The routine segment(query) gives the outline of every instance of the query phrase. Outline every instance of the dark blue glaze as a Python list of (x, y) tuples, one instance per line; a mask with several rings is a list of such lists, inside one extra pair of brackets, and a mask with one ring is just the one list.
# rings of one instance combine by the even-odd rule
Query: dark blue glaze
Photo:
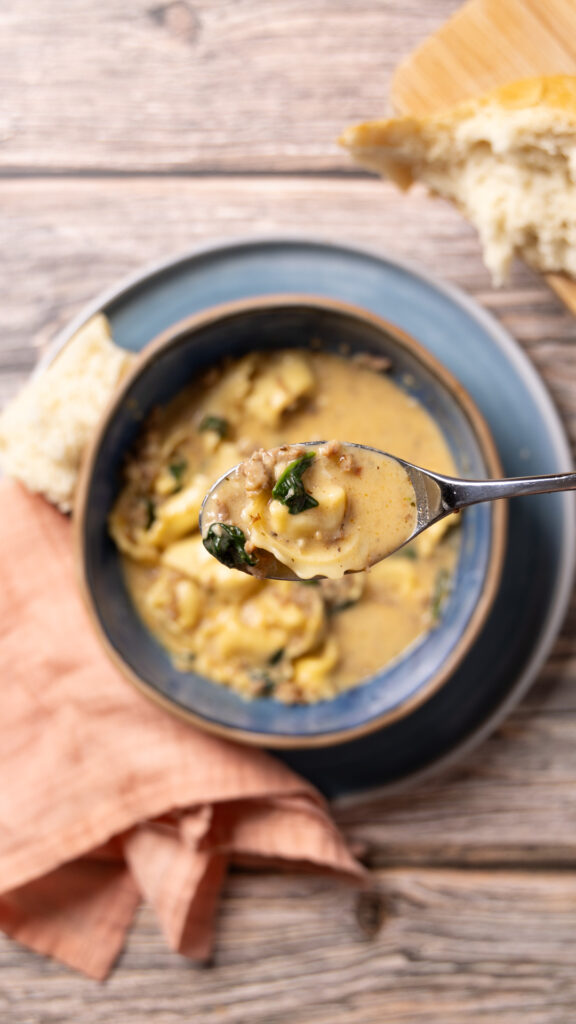
[(109, 642), (143, 681), (172, 701), (214, 723), (258, 734), (295, 738), (318, 736), (356, 729), (402, 705), (431, 683), (465, 630), (481, 595), (490, 558), (492, 506), (477, 505), (462, 516), (462, 543), (453, 592), (437, 627), (396, 663), (363, 684), (331, 700), (312, 705), (285, 705), (270, 698), (246, 701), (233, 692), (195, 674), (177, 671), (167, 654), (146, 631), (133, 608), (124, 587), (118, 555), (108, 536), (107, 519), (119, 487), (121, 470), (125, 455), (140, 429), (142, 419), (156, 405), (165, 403), (203, 370), (226, 356), (238, 356), (248, 351), (307, 346), (313, 338), (323, 340), (327, 349), (379, 353), (391, 359), (394, 377), (424, 405), (441, 426), (451, 448), (460, 474), (480, 478), (487, 474), (479, 443), (464, 411), (440, 379), (394, 335), (351, 315), (303, 306), (298, 308), (258, 309), (239, 313), (200, 328), (179, 334), (146, 365), (115, 410), (105, 430), (93, 468), (85, 518), (85, 553), (86, 575), (96, 610)]

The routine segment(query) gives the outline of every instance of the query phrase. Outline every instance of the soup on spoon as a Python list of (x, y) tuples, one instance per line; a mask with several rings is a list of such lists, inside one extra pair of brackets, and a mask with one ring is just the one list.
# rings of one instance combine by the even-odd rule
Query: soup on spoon
[(435, 473), (364, 445), (334, 441), (285, 446), (258, 452), (217, 481), (203, 502), (199, 521), (205, 548), (226, 565), (262, 577), (307, 580), (324, 577), (336, 579), (346, 574), (366, 570), (445, 517), (477, 503), (558, 491), (576, 490), (576, 472), (503, 479), (466, 480)]
[(336, 579), (347, 573), (363, 571), (406, 543), (413, 535), (418, 525), (417, 502), (411, 477), (399, 461), (373, 449), (330, 441), (324, 442), (286, 445), (270, 450), (260, 449), (217, 482), (206, 497), (201, 514), (201, 527), (204, 545), (210, 553), (225, 564), (260, 577), (272, 576), (305, 580), (321, 577)]

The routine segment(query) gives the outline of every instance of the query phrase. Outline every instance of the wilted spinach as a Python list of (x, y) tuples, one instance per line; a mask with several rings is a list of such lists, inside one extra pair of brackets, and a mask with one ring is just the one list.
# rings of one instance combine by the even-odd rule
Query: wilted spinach
[(177, 460), (169, 464), (168, 468), (169, 472), (173, 478), (176, 486), (175, 489), (177, 491), (181, 490), (183, 485), (183, 478), (187, 468), (187, 461), (183, 459)]
[(215, 415), (207, 414), (202, 420), (199, 425), (198, 430), (201, 432), (208, 431), (212, 431), (218, 434), (221, 439), (225, 438), (229, 432), (229, 423), (225, 418)]
[(291, 515), (299, 514), (307, 510), (318, 506), (318, 501), (305, 490), (302, 480), (302, 476), (312, 463), (315, 457), (315, 452), (310, 452), (291, 462), (282, 473), (275, 485), (272, 492), (272, 496), (283, 504), (287, 506)]
[(256, 564), (257, 559), (245, 551), (246, 537), (240, 528), (230, 524), (220, 523), (211, 524), (207, 533), (203, 538), (204, 547), (217, 559), (223, 564), (230, 568), (238, 568), (244, 565), (252, 565)]
[(146, 518), (145, 529), (149, 530), (155, 521), (156, 519), (156, 509), (155, 505), (153, 501), (150, 497), (145, 497), (145, 502)]

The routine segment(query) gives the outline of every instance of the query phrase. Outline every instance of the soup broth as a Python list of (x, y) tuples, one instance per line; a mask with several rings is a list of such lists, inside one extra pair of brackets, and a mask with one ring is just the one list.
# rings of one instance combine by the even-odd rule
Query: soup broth
[(379, 368), (319, 350), (255, 352), (212, 370), (151, 416), (126, 464), (125, 481), (110, 518), (110, 531), (121, 552), (127, 584), (140, 616), (183, 671), (193, 670), (231, 688), (246, 698), (274, 698), (288, 703), (326, 700), (365, 680), (402, 655), (436, 625), (449, 592), (458, 553), (459, 538), (450, 518), (434, 525), (401, 550), (368, 570), (337, 579), (290, 582), (258, 579), (221, 564), (204, 549), (198, 526), (199, 508), (208, 489), (220, 476), (259, 449), (331, 438), (372, 446), (434, 471), (454, 475), (455, 465), (440, 429), (422, 405)]

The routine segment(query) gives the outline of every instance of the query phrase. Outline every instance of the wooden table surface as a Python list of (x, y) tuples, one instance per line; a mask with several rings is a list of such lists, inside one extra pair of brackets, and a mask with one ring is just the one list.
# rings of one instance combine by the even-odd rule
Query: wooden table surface
[[(416, 190), (407, 197), (353, 169), (333, 141), (346, 123), (384, 113), (390, 76), (397, 61), (460, 5), (456, 0), (61, 0), (2, 0), (0, 7), (0, 404), (13, 395), (34, 364), (39, 350), (96, 293), (144, 263), (220, 237), (294, 230), (371, 246), (416, 261), (466, 290), (514, 335), (547, 382), (573, 442), (576, 438), (576, 323), (537, 275), (519, 265), (504, 289), (493, 291), (474, 234), (454, 210)], [(168, 1024), (198, 1022), (289, 1024), (571, 1024), (576, 1018), (576, 610), (575, 605), (533, 690), (492, 737), (447, 774), (410, 792), (335, 811), (349, 841), (363, 843), (372, 873), (373, 891), (364, 896), (307, 874), (234, 872), (225, 888), (213, 966), (201, 970), (168, 951), (150, 912), (144, 907), (110, 982), (99, 986), (0, 937), (0, 1021), (4, 1024)]]

